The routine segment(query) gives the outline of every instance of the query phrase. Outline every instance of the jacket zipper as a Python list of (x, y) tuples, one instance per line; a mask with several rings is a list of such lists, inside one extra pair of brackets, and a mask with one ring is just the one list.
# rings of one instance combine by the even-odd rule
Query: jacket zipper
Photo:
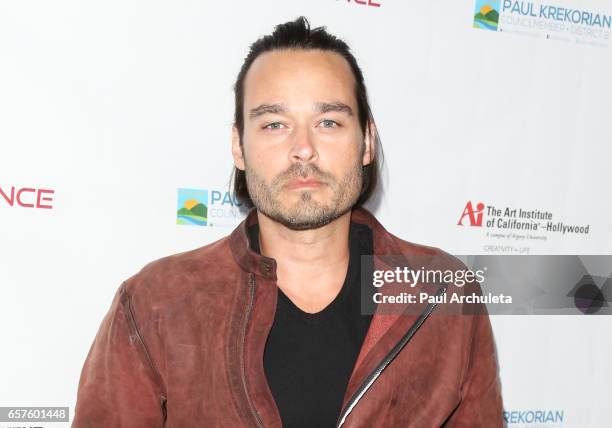
[(250, 411), (254, 418), (258, 427), (265, 428), (253, 404), (248, 391), (247, 385), (245, 361), (244, 355), (246, 335), (249, 321), (252, 311), (254, 299), (255, 287), (255, 279), (254, 274), (250, 274), (249, 283), (249, 287), (248, 294), (249, 292), (247, 311), (244, 321), (243, 328), (243, 332), (241, 340), (241, 346), (240, 357), (242, 373), (242, 377), (244, 392), (246, 396)]
[[(426, 307), (417, 320), (413, 324), (407, 332), (385, 357), (379, 365), (369, 374), (349, 400), (346, 406), (341, 412), (335, 428), (341, 428), (346, 419), (359, 401), (388, 365), (399, 353), (411, 339), (426, 319), (434, 309), (437, 303), (429, 303)], [(436, 298), (446, 291), (447, 284), (443, 284), (436, 292)]]

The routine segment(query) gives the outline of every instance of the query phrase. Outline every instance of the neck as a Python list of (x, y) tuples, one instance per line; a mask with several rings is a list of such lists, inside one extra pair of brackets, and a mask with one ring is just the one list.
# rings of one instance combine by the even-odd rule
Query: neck
[(349, 259), (349, 233), (351, 213), (350, 211), (328, 224), (317, 229), (303, 230), (292, 230), (259, 212), (258, 217), (261, 254), (275, 259), (277, 263), (277, 284), (297, 305), (308, 312), (312, 312), (321, 309), (337, 294), (345, 278)]

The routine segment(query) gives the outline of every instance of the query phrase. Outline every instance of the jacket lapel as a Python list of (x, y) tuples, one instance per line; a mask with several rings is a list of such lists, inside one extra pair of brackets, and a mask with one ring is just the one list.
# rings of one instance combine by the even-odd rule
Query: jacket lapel
[[(382, 303), (378, 304), (351, 375), (343, 400), (343, 409), (357, 390), (366, 379), (376, 368), (416, 321), (421, 313), (426, 307), (427, 303), (392, 303)], [(394, 270), (396, 266), (389, 264), (389, 259), (382, 259), (377, 256), (399, 256), (403, 254), (392, 237), (376, 219), (368, 212), (363, 209), (355, 209), (351, 221), (368, 225), (372, 229), (374, 261), (374, 270)], [(417, 296), (424, 286), (418, 282), (414, 287), (406, 287), (405, 285), (387, 284), (377, 290), (385, 295), (398, 295), (401, 291)], [(404, 258), (401, 266), (410, 266), (409, 260)]]

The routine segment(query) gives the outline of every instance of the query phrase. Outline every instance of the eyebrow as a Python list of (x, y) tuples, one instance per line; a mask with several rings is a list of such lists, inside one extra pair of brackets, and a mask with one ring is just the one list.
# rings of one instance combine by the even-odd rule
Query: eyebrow
[[(353, 111), (351, 107), (344, 103), (340, 102), (317, 102), (315, 105), (315, 110), (320, 113), (326, 113), (332, 111), (345, 113), (350, 116), (353, 116)], [(287, 110), (283, 104), (262, 104), (250, 110), (249, 114), (249, 118), (253, 119), (266, 114), (278, 114), (285, 113)]]
[(332, 111), (345, 113), (350, 116), (353, 116), (353, 111), (351, 107), (341, 102), (334, 102), (330, 103), (324, 102), (316, 103), (316, 109), (321, 113), (326, 113)]
[(261, 116), (265, 114), (277, 114), (286, 112), (284, 105), (280, 104), (262, 104), (250, 110), (249, 117), (252, 119)]

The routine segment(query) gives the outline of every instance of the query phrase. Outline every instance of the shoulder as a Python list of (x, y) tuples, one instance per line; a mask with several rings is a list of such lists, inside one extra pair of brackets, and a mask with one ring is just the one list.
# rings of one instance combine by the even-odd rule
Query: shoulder
[(416, 243), (403, 239), (386, 229), (372, 213), (363, 207), (360, 207), (352, 211), (351, 221), (355, 223), (367, 226), (372, 232), (372, 236), (374, 243), (374, 256), (400, 256), (413, 263), (425, 263), (431, 267), (440, 267), (444, 266), (450, 269), (464, 269), (465, 265), (457, 258), (445, 251), (437, 247)]
[(392, 255), (401, 256), (407, 259), (411, 264), (426, 265), (430, 268), (460, 270), (467, 269), (466, 265), (459, 259), (446, 251), (437, 247), (409, 241), (401, 238), (385, 230), (386, 240), (390, 243), (389, 248), (392, 248), (388, 255)]
[(137, 300), (141, 303), (151, 308), (159, 306), (171, 306), (176, 302), (191, 298), (204, 291), (209, 292), (220, 287), (227, 289), (227, 285), (232, 283), (232, 279), (238, 275), (240, 270), (232, 255), (229, 242), (229, 235), (216, 241), (198, 248), (183, 252), (166, 256), (152, 261), (143, 266), (138, 272), (125, 280), (123, 284), (123, 288), (131, 300)]

